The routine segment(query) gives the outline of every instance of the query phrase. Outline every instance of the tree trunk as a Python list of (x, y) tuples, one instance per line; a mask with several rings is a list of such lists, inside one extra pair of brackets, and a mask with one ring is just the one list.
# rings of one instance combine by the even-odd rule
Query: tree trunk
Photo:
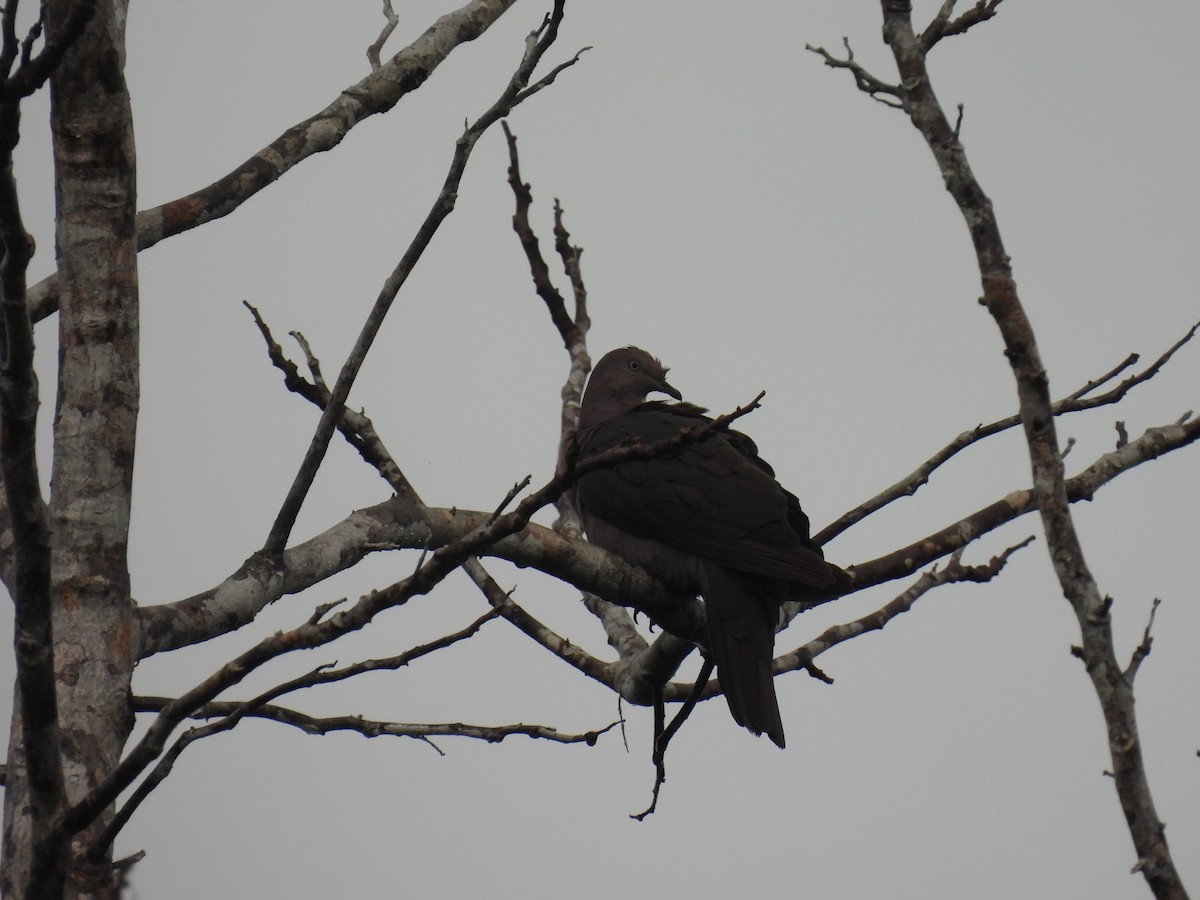
[[(126, 0), (101, 0), (83, 36), (72, 47), (52, 78), (52, 121), (56, 174), (58, 275), (61, 287), (59, 321), (59, 383), (56, 407), (51, 500), (51, 584), (63, 771), (68, 804), (76, 802), (115, 766), (134, 722), (128, 698), (135, 655), (127, 548), (138, 395), (138, 299), (135, 234), (135, 160), (131, 110), (123, 74)], [(89, 861), (83, 851), (102, 823), (98, 820), (72, 840), (64, 886), (28, 884), (32, 829), (26, 804), (25, 764), (18, 709), (14, 716), (4, 814), (5, 865), (3, 880), (4, 896), (116, 897), (110, 853)], [(54, 42), (72, 6), (71, 0), (49, 0), (47, 6), (47, 39)]]

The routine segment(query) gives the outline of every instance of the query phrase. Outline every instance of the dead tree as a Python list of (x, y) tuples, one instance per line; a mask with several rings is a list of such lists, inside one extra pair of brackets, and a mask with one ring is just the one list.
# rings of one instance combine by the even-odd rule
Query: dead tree
[[(720, 686), (672, 681), (703, 628), (704, 607), (583, 541), (569, 488), (585, 470), (640, 454), (668, 453), (704, 434), (683, 434), (654, 446), (627, 445), (580, 467), (570, 449), (575, 417), (590, 361), (586, 338), (590, 322), (580, 256), (555, 205), (553, 246), (570, 288), (557, 290), (530, 220), (532, 195), (520, 174), (516, 138), (508, 131), (516, 231), (539, 295), (568, 354), (556, 471), (536, 488), (526, 478), (486, 510), (427, 506), (366, 415), (347, 406), (352, 386), (395, 298), (455, 204), (472, 151), (483, 134), (581, 59), (579, 53), (542, 66), (563, 18), (560, 0), (529, 35), (509, 81), (457, 138), (442, 188), (365, 316), (358, 340), (330, 383), (301, 335), (306, 371), (290, 360), (257, 309), (250, 312), (287, 387), (320, 411), (307, 452), (263, 540), (226, 579), (193, 596), (142, 605), (131, 597), (128, 545), (139, 394), (137, 252), (227, 214), (311, 156), (334, 149), (358, 122), (392, 109), (458, 46), (483, 35), (513, 0), (470, 0), (386, 61), (379, 55), (397, 20), (386, 2), (387, 25), (369, 49), (371, 73), (211, 185), (156, 208), (137, 211), (131, 109), (123, 80), (125, 0), (51, 0), (22, 34), (14, 1), (0, 14), (0, 132), (6, 165), (0, 168), (0, 292), (4, 337), (0, 392), (0, 450), (5, 488), (0, 516), (0, 571), (15, 608), (17, 695), (5, 781), (3, 890), (12, 897), (115, 896), (128, 860), (112, 860), (113, 839), (191, 745), (255, 717), (318, 735), (337, 730), (429, 740), (442, 736), (496, 741), (518, 735), (565, 743), (594, 743), (612, 724), (567, 734), (549, 725), (416, 724), (307, 713), (295, 706), (298, 692), (409, 663), (467, 640), (494, 621), (509, 624), (539, 647), (632, 704), (714, 697)], [(962, 562), (966, 547), (1006, 522), (1038, 511), (1062, 590), (1080, 620), (1080, 656), (1106, 711), (1116, 783), (1144, 875), (1157, 897), (1185, 897), (1151, 801), (1133, 714), (1133, 679), (1149, 648), (1149, 632), (1126, 666), (1117, 664), (1108, 604), (1086, 566), (1069, 507), (1138, 465), (1190, 444), (1200, 436), (1200, 425), (1189, 417), (1149, 429), (1065, 479), (1054, 421), (1064, 414), (1114, 404), (1157, 373), (1194, 334), (1195, 327), (1144, 370), (1130, 360), (1054, 401), (989, 202), (969, 167), (957, 132), (932, 94), (924, 58), (938, 43), (993, 17), (999, 2), (980, 3), (956, 17), (950, 0), (922, 32), (915, 32), (907, 3), (883, 0), (885, 38), (895, 57), (900, 80), (889, 84), (846, 57), (815, 49), (829, 65), (851, 71), (860, 89), (906, 113), (928, 143), (966, 220), (979, 263), (983, 302), (996, 321), (1016, 377), (1021, 415), (979, 426), (948, 443), (907, 477), (855, 507), (817, 535), (825, 542), (925, 484), (933, 472), (965, 448), (1020, 424), (1029, 446), (1034, 485), (1014, 490), (926, 536), (903, 535), (894, 551), (853, 566), (854, 590), (914, 578), (881, 608), (808, 639), (776, 658), (776, 673), (802, 669), (821, 679), (816, 659), (830, 647), (887, 624), (935, 586), (995, 578), (1022, 542), (977, 565)], [(293, 626), (262, 637), (176, 697), (133, 694), (134, 664), (251, 626), (271, 602), (314, 588), (373, 554), (420, 551), (406, 575), (348, 603), (311, 602)], [(271, 662), (371, 627), (376, 617), (432, 590), (461, 568), (485, 597), (488, 610), (455, 630), (391, 656), (320, 667), (245, 697), (238, 686)], [(51, 81), (57, 190), (58, 273), (30, 287), (25, 277), (33, 247), (24, 226), (12, 168), (22, 101)], [(536, 619), (488, 573), (484, 558), (507, 559), (577, 587), (616, 656), (602, 659)], [(386, 482), (388, 495), (304, 540), (294, 539), (296, 520), (337, 431)], [(45, 497), (36, 456), (39, 391), (34, 372), (33, 323), (57, 317), (59, 361), (51, 491)], [(553, 529), (532, 524), (531, 516), (553, 503), (560, 515)], [(147, 729), (132, 742), (134, 715), (147, 716)], [(638, 611), (662, 629), (647, 631)], [(718, 422), (750, 413), (751, 403)]]

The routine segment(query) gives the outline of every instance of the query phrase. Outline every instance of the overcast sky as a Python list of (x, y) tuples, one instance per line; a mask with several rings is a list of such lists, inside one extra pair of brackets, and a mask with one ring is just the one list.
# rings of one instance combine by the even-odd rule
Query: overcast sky
[[(673, 744), (659, 811), (640, 825), (627, 817), (649, 803), (651, 714), (626, 706), (628, 748), (614, 732), (592, 749), (513, 739), (495, 747), (463, 739), (437, 742), (308, 735), (254, 722), (192, 747), (118, 840), (117, 855), (147, 850), (133, 877), (137, 898), (527, 895), (714, 897), (770, 890), (820, 898), (1148, 897), (1112, 786), (1102, 715), (1081, 664), (1067, 652), (1079, 633), (1038, 539), (992, 585), (942, 587), (897, 622), (821, 657), (832, 687), (793, 672), (777, 684), (790, 746), (784, 752), (736, 727), (722, 701), (703, 704)], [(660, 356), (687, 399), (722, 411), (767, 391), (765, 406), (742, 423), (819, 528), (905, 474), (963, 430), (1016, 412), (1015, 390), (996, 327), (983, 309), (967, 232), (920, 137), (901, 113), (873, 102), (803, 47), (851, 40), (858, 59), (887, 81), (894, 77), (872, 0), (713, 4), (572, 2), (552, 62), (592, 45), (579, 64), (511, 117), (535, 199), (534, 226), (550, 241), (552, 198), (561, 198), (591, 293), (592, 355), (633, 342)], [(139, 603), (171, 602), (221, 582), (263, 541), (316, 423), (315, 410), (284, 390), (241, 301), (255, 303), (279, 336), (302, 330), (332, 378), (385, 278), (437, 193), (462, 123), (491, 104), (547, 7), (523, 0), (479, 41), (461, 48), (393, 113), (362, 123), (335, 152), (308, 160), (232, 215), (141, 255), (143, 374), (131, 566)], [(937, 47), (930, 65), (943, 104), (965, 104), (962, 134), (972, 165), (994, 204), (1056, 396), (1065, 395), (1135, 351), (1152, 360), (1200, 318), (1194, 278), (1200, 196), (1196, 158), (1200, 7), (1182, 0), (1146, 4), (1010, 1), (992, 23)], [(353, 393), (428, 504), (492, 509), (516, 480), (551, 474), (566, 358), (513, 235), (503, 136), (494, 130), (477, 147), (457, 207), (398, 300)], [(140, 208), (204, 187), (361, 78), (382, 19), (377, 0), (158, 1), (130, 10), (128, 71), (138, 139)], [(1089, 560), (1113, 607), (1120, 655), (1131, 653), (1158, 596), (1154, 651), (1137, 680), (1138, 711), (1152, 789), (1185, 882), (1200, 890), (1200, 605), (1194, 573), (1200, 462), (1194, 446), (1125, 475), (1076, 511)], [(534, 722), (582, 732), (618, 716), (616, 698), (498, 622), (468, 643), (398, 673), (377, 674), (298, 700), (302, 709), (403, 721)], [(1030, 483), (1022, 440), (1011, 433), (964, 453), (920, 492), (835, 540), (826, 555), (845, 566), (902, 546)], [(134, 689), (149, 694), (180, 692), (265, 634), (306, 620), (314, 605), (394, 582), (412, 570), (412, 554), (378, 554), (353, 572), (273, 607), (242, 633), (141, 665)], [(354, 639), (271, 667), (230, 695), (238, 698), (322, 663), (393, 654), (471, 621), (486, 602), (458, 575)], [(1122, 406), (1062, 420), (1070, 475), (1112, 448), (1119, 418), (1133, 436), (1200, 406), (1200, 347), (1190, 348)], [(335, 443), (295, 533), (300, 540), (387, 496), (386, 486), (344, 445)], [(26, 217), (38, 240), (34, 278), (53, 271), (52, 190), (44, 99), (28, 108), (17, 168)], [(608, 651), (572, 587), (497, 563), (488, 567), (537, 616), (597, 654)], [(777, 640), (781, 652), (881, 605), (908, 585), (896, 582), (804, 616)], [(395, 52), (456, 3), (398, 1), (402, 23), (384, 53)], [(1041, 529), (1029, 516), (973, 545), (966, 560), (981, 561)], [(53, 323), (39, 328), (46, 425), (52, 416)], [(917, 2), (924, 23), (939, 4)]]

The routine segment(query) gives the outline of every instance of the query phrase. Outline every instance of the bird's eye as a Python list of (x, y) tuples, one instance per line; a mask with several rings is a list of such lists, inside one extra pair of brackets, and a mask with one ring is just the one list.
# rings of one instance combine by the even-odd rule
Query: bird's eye
[(641, 369), (641, 365), (640, 361), (635, 359), (628, 362), (628, 366), (631, 371), (638, 371)]

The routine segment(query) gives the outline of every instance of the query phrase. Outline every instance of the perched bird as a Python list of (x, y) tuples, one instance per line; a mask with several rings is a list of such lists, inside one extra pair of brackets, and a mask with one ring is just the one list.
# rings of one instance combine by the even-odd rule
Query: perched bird
[[(577, 495), (588, 540), (643, 568), (674, 589), (701, 595), (705, 602), (711, 657), (733, 718), (756, 735), (765, 733), (781, 748), (785, 741), (772, 675), (774, 636), (783, 600), (836, 596), (849, 586), (849, 575), (823, 559), (822, 551), (810, 540), (809, 523), (796, 497), (777, 483), (772, 469), (760, 456), (751, 438), (726, 427), (673, 454), (659, 458), (629, 461), (584, 475), (578, 482)], [(647, 402), (647, 394), (663, 393), (681, 402), (682, 395), (666, 381), (667, 368), (643, 349), (628, 347), (609, 352), (594, 367), (583, 398), (577, 440), (579, 460), (624, 444), (653, 442), (674, 436), (684, 427), (710, 422), (703, 408), (687, 403)]]

